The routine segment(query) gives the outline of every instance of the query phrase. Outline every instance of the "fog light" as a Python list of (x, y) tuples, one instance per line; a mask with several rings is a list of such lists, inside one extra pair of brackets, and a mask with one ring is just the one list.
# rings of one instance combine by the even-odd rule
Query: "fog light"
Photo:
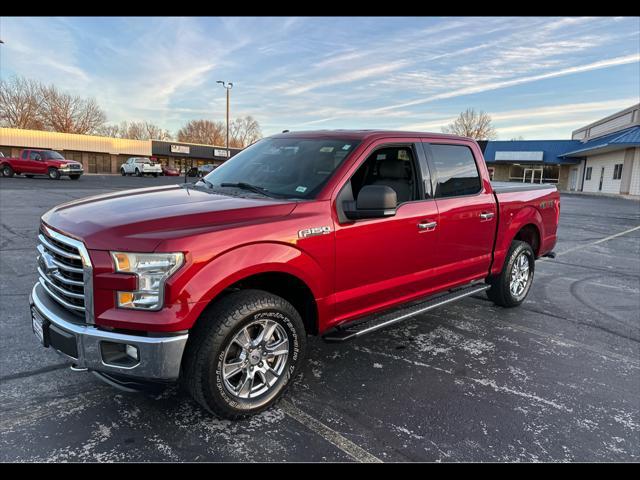
[(126, 354), (133, 359), (137, 361), (139, 360), (139, 356), (137, 347), (130, 345), (127, 344), (125, 350)]
[(140, 357), (138, 348), (134, 345), (132, 345), (121, 343), (102, 341), (100, 345), (102, 360), (105, 365), (118, 367), (131, 368), (135, 366), (139, 363)]

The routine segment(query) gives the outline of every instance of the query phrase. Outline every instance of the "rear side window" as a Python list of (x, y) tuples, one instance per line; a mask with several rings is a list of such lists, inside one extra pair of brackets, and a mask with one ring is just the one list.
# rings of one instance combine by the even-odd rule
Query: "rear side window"
[(443, 198), (464, 195), (470, 195), (478, 193), (481, 188), (481, 182), (477, 167), (472, 152), (468, 147), (461, 145), (453, 145), (431, 144), (432, 159), (436, 170), (437, 175), (436, 198)]

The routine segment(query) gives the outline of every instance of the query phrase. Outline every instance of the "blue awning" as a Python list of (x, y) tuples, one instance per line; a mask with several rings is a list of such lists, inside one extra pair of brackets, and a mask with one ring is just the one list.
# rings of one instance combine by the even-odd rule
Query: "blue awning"
[(640, 126), (634, 126), (621, 131), (599, 137), (580, 144), (580, 148), (569, 151), (561, 155), (561, 157), (569, 157), (584, 156), (595, 151), (623, 149), (629, 147), (636, 147), (640, 146)]

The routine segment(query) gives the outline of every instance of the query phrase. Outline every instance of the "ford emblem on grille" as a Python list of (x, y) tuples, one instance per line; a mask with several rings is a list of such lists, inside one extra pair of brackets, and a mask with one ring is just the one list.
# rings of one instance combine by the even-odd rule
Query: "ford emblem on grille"
[(57, 273), (58, 269), (56, 265), (53, 263), (53, 259), (49, 253), (45, 252), (40, 256), (39, 263), (41, 267), (48, 275)]

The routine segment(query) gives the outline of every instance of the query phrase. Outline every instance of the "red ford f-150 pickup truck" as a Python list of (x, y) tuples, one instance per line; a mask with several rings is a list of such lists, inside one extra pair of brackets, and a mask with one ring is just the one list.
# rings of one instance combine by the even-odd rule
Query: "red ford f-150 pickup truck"
[(76, 369), (91, 371), (112, 385), (139, 390), (150, 382), (180, 381), (202, 406), (221, 417), (238, 418), (264, 410), (281, 396), (291, 378), (300, 371), (308, 335), (321, 335), (328, 341), (344, 341), (374, 331), (458, 299), (484, 291), (497, 304), (508, 308), (521, 304), (531, 288), (536, 257), (553, 255), (559, 216), (559, 195), (554, 185), (492, 184), (478, 144), (468, 138), (426, 133), (339, 130), (280, 134), (261, 140), (195, 183), (146, 188), (86, 198), (57, 206), (42, 216), (38, 248), (38, 281), (30, 296), (33, 330), (42, 343), (67, 357)]
[(15, 174), (23, 174), (30, 178), (36, 175), (46, 175), (53, 179), (60, 179), (61, 176), (65, 175), (69, 176), (72, 180), (78, 180), (84, 171), (81, 163), (71, 160), (67, 160), (59, 153), (55, 151), (46, 149), (23, 149), (19, 157), (15, 158), (0, 158), (0, 170), (5, 177), (11, 177)]

